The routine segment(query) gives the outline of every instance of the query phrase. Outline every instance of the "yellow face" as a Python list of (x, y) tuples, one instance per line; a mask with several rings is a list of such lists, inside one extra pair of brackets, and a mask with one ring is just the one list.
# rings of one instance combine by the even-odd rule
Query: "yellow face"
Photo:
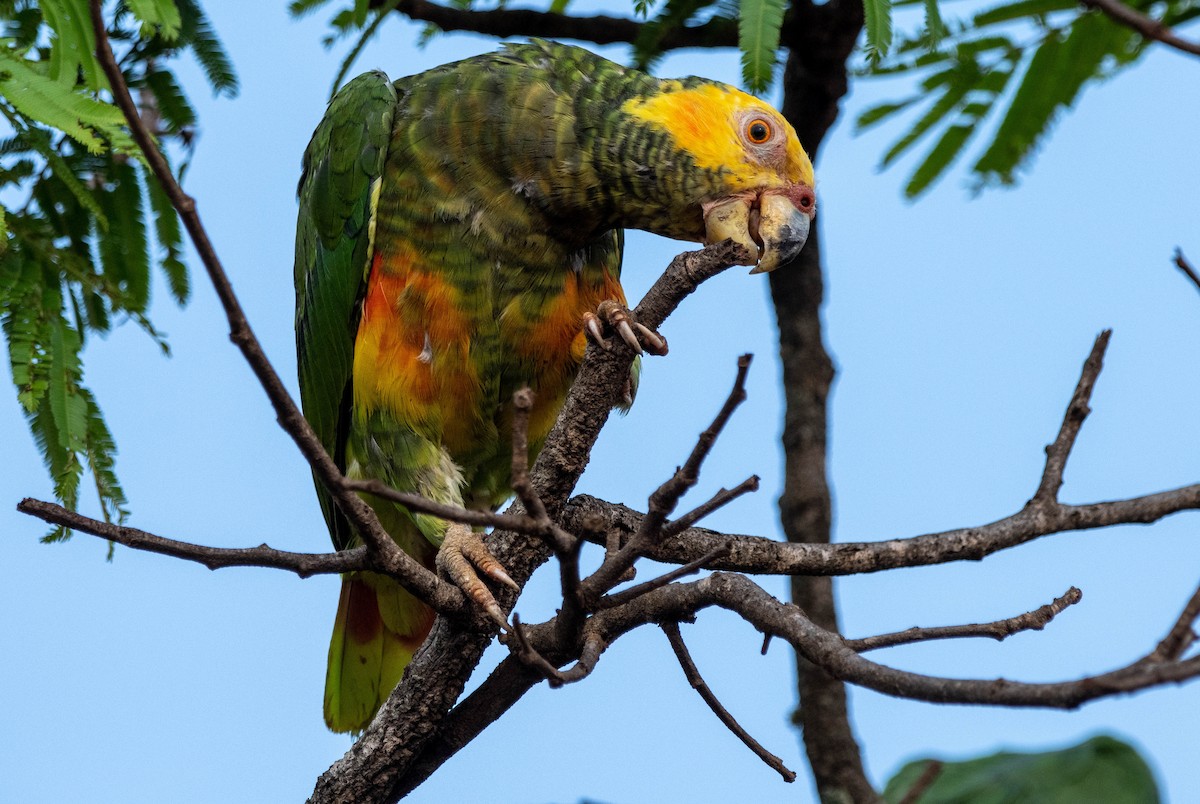
[(732, 192), (780, 187), (786, 184), (804, 184), (811, 188), (814, 180), (812, 164), (800, 144), (793, 128), (775, 109), (757, 98), (725, 85), (707, 84), (685, 89), (679, 82), (667, 81), (663, 92), (647, 99), (634, 98), (627, 102), (621, 111), (668, 131), (681, 149), (689, 153), (699, 168), (715, 171), (724, 170)]
[(770, 271), (796, 257), (805, 243), (816, 206), (812, 163), (798, 141), (794, 129), (776, 110), (758, 99), (726, 85), (705, 83), (690, 88), (677, 81), (663, 81), (660, 94), (626, 101), (621, 111), (669, 134), (678, 148), (688, 154), (696, 166), (715, 179), (716, 185), (698, 191), (705, 194), (688, 202), (698, 203), (704, 222), (704, 241), (711, 243), (731, 239), (745, 248), (754, 273)]

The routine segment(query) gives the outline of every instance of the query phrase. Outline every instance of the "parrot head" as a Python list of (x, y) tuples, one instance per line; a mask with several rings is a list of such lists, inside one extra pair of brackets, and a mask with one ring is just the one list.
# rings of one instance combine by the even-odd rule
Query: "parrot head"
[(678, 210), (678, 228), (673, 235), (710, 244), (730, 239), (742, 245), (752, 257), (753, 273), (769, 272), (797, 257), (806, 242), (816, 207), (813, 168), (791, 125), (770, 105), (729, 85), (697, 79), (659, 82), (660, 91), (648, 97), (635, 97), (625, 102), (622, 111), (646, 127), (666, 135), (686, 163), (680, 168), (683, 178), (672, 195), (685, 208)]

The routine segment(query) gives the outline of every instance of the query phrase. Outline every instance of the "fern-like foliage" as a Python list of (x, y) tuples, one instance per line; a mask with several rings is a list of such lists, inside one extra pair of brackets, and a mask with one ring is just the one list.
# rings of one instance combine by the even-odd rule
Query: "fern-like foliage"
[[(880, 167), (887, 167), (922, 141), (933, 141), (905, 184), (904, 194), (914, 198), (926, 191), (966, 153), (973, 141), (982, 140), (970, 168), (975, 192), (990, 186), (1011, 185), (1028, 165), (1058, 116), (1075, 103), (1083, 89), (1127, 68), (1144, 53), (1146, 42), (1136, 33), (1070, 0), (1015, 0), (946, 24), (928, 13), (925, 30), (903, 38), (890, 57), (865, 65), (862, 75), (909, 75), (920, 79), (917, 91), (905, 98), (880, 104), (862, 113), (856, 124), (861, 131), (911, 109), (921, 109), (883, 156)], [(1193, 0), (1133, 0), (1129, 4), (1147, 13), (1152, 8), (1165, 25), (1174, 27), (1200, 16), (1200, 4)], [(936, 36), (935, 26), (944, 30), (944, 36)]]
[[(162, 271), (172, 297), (182, 305), (190, 295), (180, 222), (162, 190), (150, 177), (124, 128), (122, 114), (106, 100), (107, 83), (93, 56), (94, 39), (86, 0), (0, 0), (0, 129), (6, 132), (0, 143), (0, 188), (8, 208), (0, 208), (0, 320), (17, 395), (62, 504), (76, 508), (85, 472), (90, 475), (105, 518), (121, 521), (127, 513), (127, 500), (115, 470), (116, 446), (94, 395), (86, 388), (82, 350), (89, 334), (107, 332), (114, 324), (131, 319), (166, 349), (166, 343), (147, 317), (153, 269)], [(128, 81), (140, 103), (144, 119), (162, 139), (190, 148), (196, 113), (168, 67), (172, 58), (187, 49), (193, 52), (217, 93), (235, 94), (237, 85), (230, 63), (206, 18), (193, 0), (125, 0), (117, 6), (110, 33)], [(46, 536), (50, 540), (65, 538), (69, 532), (59, 527)]]

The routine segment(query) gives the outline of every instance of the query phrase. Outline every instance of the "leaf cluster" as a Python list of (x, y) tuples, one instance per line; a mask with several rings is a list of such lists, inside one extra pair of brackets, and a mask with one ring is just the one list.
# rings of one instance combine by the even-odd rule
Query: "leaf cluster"
[[(82, 352), (89, 335), (109, 332), (115, 323), (131, 319), (167, 350), (167, 342), (148, 319), (152, 266), (163, 272), (171, 297), (183, 305), (190, 293), (179, 219), (159, 185), (150, 178), (123, 125), (123, 116), (107, 99), (108, 85), (94, 56), (95, 41), (86, 0), (9, 0), (0, 3), (0, 118), (5, 129), (0, 144), (0, 318), (17, 395), (53, 481), (56, 495), (70, 509), (77, 505), (85, 467), (90, 471), (105, 519), (123, 520), (128, 502), (115, 472), (116, 446), (93, 393), (85, 386)], [(188, 49), (196, 56), (216, 93), (235, 94), (238, 84), (225, 52), (195, 0), (130, 0), (118, 4), (109, 32), (127, 80), (138, 96), (143, 115), (161, 139), (178, 143), (189, 155), (197, 115), (168, 65), (173, 58)], [(52, 541), (70, 534), (59, 526), (46, 537)]]
[[(1084, 88), (1106, 79), (1134, 63), (1145, 51), (1146, 42), (1134, 30), (1116, 24), (1101, 13), (1085, 10), (1072, 0), (1014, 0), (945, 24), (926, 13), (926, 28), (901, 39), (889, 56), (865, 64), (859, 72), (865, 76), (907, 76), (917, 80), (916, 89), (906, 97), (874, 106), (857, 118), (857, 129), (864, 130), (907, 111), (921, 110), (883, 156), (880, 167), (889, 167), (921, 141), (933, 140), (909, 178), (903, 192), (912, 199), (929, 189), (984, 131), (986, 144), (980, 148), (970, 169), (975, 192), (989, 186), (1013, 185), (1060, 114), (1073, 105)], [(1174, 26), (1200, 16), (1200, 6), (1190, 0), (1168, 0), (1154, 4), (1164, 25)], [(1148, 0), (1134, 0), (1130, 5), (1145, 12), (1153, 4)]]

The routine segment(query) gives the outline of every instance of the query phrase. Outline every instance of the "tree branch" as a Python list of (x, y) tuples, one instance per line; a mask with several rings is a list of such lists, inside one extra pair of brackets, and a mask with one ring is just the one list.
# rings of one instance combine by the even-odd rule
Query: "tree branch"
[(1112, 334), (1112, 330), (1103, 330), (1096, 339), (1089, 355), (1085, 361), (1081, 376), (1070, 401), (1060, 430), (1054, 442), (1045, 449), (1047, 457), (1043, 474), (1032, 503), (1056, 502), (1058, 492), (1063, 482), (1063, 474), (1067, 460), (1083, 423), (1090, 412), (1089, 403), (1096, 380), (1103, 367), (1103, 357)]
[[(444, 31), (469, 31), (497, 37), (529, 36), (586, 41), (597, 44), (634, 43), (642, 37), (646, 24), (632, 19), (605, 15), (577, 16), (519, 8), (502, 8), (485, 11), (453, 8), (422, 0), (401, 0), (396, 5), (396, 11), (414, 20), (430, 23)], [(666, 30), (656, 44), (660, 51), (689, 47), (733, 47), (737, 45), (737, 24), (733, 19), (717, 16), (704, 23), (694, 26), (682, 26)], [(372, 0), (372, 8), (382, 8), (385, 0)]]
[[(978, 561), (997, 552), (1015, 547), (1048, 535), (1127, 524), (1150, 524), (1172, 514), (1200, 509), (1200, 483), (1171, 490), (1123, 500), (1077, 505), (1055, 503), (1033, 509), (1027, 508), (993, 523), (899, 539), (829, 544), (787, 543), (751, 535), (734, 535), (693, 527), (646, 549), (645, 557), (660, 562), (682, 564), (725, 543), (731, 545), (729, 555), (712, 560), (711, 569), (760, 574), (803, 576), (832, 576), (880, 572), (898, 568), (924, 566), (961, 561)], [(584, 515), (604, 516), (610, 531), (636, 532), (644, 515), (625, 506), (606, 502), (584, 494), (573, 498), (562, 518), (564, 527), (574, 530), (577, 519)]]
[(106, 539), (130, 548), (156, 553), (199, 563), (211, 570), (229, 567), (261, 567), (287, 570), (305, 578), (318, 574), (331, 574), (377, 569), (365, 547), (323, 554), (298, 553), (274, 549), (265, 544), (252, 548), (216, 548), (165, 538), (135, 528), (113, 524), (89, 518), (53, 503), (27, 498), (18, 503), (17, 510), (47, 522)]
[(1176, 248), (1173, 259), (1174, 263), (1197, 288), (1200, 289), (1200, 275), (1190, 263), (1179, 248)]
[(1057, 614), (1082, 600), (1082, 593), (1077, 587), (1071, 587), (1064, 595), (1032, 611), (1013, 617), (986, 623), (936, 627), (913, 627), (903, 631), (856, 639), (844, 639), (846, 646), (859, 653), (918, 642), (969, 637), (987, 637), (1001, 641), (1014, 634), (1028, 630), (1042, 630)]
[(1139, 33), (1146, 38), (1157, 41), (1189, 54), (1200, 56), (1200, 44), (1182, 38), (1175, 34), (1173, 30), (1159, 21), (1145, 15), (1118, 0), (1079, 0), (1086, 7), (1100, 10), (1112, 20)]
[(678, 623), (673, 621), (660, 623), (661, 628), (666, 635), (690, 685), (700, 696), (722, 723), (767, 765), (778, 772), (787, 783), (795, 782), (796, 773), (787, 768), (780, 758), (767, 750), (745, 730), (719, 701), (702, 677), (690, 654), (680, 632)]
[(1200, 656), (1180, 661), (1159, 661), (1153, 652), (1119, 669), (1073, 681), (1042, 683), (1015, 682), (1004, 679), (952, 679), (899, 670), (865, 659), (847, 645), (843, 637), (816, 624), (798, 607), (780, 602), (746, 576), (716, 572), (706, 578), (686, 584), (675, 584), (648, 594), (625, 606), (599, 613), (593, 619), (594, 626), (610, 644), (627, 631), (645, 624), (692, 618), (702, 609), (713, 605), (735, 612), (757, 629), (789, 641), (805, 659), (837, 679), (893, 696), (930, 702), (1039, 708), (1074, 709), (1090, 701), (1170, 683), (1179, 683), (1200, 677)]

